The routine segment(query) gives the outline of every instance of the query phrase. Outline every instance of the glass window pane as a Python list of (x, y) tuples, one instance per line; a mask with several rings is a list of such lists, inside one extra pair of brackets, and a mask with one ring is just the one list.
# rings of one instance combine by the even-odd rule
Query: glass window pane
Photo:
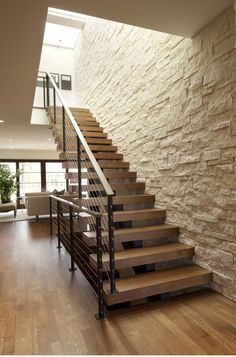
[(4, 165), (8, 165), (9, 168), (12, 174), (15, 174), (16, 172), (16, 163), (14, 162), (0, 162), (0, 164)]
[(65, 169), (62, 168), (62, 164), (60, 163), (54, 162), (56, 163), (47, 162), (46, 165), (46, 187), (47, 191), (51, 191), (51, 193), (54, 189), (61, 190), (62, 190), (66, 188), (65, 174)]
[(38, 162), (20, 162), (19, 165), (20, 170), (24, 171), (23, 172), (20, 177), (20, 194), (21, 196), (29, 192), (41, 192), (41, 164)]

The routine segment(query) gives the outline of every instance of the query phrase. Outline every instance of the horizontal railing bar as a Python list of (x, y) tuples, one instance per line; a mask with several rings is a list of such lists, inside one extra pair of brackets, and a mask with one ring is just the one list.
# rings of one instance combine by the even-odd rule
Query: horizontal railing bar
[(50, 197), (68, 206), (75, 208), (77, 210), (81, 210), (79, 211), (85, 212), (92, 215), (92, 216), (97, 217), (102, 217), (102, 213), (96, 212), (89, 209), (83, 206), (77, 205), (70, 201), (68, 201), (57, 196), (51, 195), (50, 196)]
[(103, 186), (105, 191), (108, 196), (114, 195), (114, 193), (109, 184), (92, 152), (87, 143), (81, 131), (72, 114), (64, 99), (64, 98), (56, 85), (56, 84), (52, 76), (48, 73), (47, 72), (48, 77), (49, 77), (52, 84), (69, 118), (79, 138), (81, 143), (85, 150), (91, 162), (93, 167), (97, 174)]

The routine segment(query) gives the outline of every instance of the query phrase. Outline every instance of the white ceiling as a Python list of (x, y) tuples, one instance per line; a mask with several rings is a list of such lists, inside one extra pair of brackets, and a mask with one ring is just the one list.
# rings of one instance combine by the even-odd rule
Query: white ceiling
[[(26, 0), (0, 0), (0, 46), (1, 50), (0, 63), (0, 119), (5, 121), (0, 127), (0, 149), (13, 147), (17, 149), (44, 149), (43, 143), (48, 142), (48, 129), (42, 126), (30, 125), (30, 121), (37, 74), (40, 58), (48, 6), (108, 19), (131, 24), (187, 37), (191, 37), (212, 20), (234, 1), (232, 0), (120, 0), (42, 0), (38, 1)], [(55, 146), (49, 144), (47, 149)]]

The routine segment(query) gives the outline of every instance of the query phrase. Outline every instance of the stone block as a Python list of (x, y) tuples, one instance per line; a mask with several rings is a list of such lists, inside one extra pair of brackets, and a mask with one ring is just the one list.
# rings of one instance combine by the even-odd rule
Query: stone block
[(179, 162), (179, 164), (188, 164), (200, 162), (200, 154), (197, 154), (193, 155), (188, 155), (180, 157)]
[(220, 150), (214, 150), (210, 151), (207, 151), (203, 152), (203, 154), (202, 158), (205, 162), (206, 161), (216, 160), (220, 158)]

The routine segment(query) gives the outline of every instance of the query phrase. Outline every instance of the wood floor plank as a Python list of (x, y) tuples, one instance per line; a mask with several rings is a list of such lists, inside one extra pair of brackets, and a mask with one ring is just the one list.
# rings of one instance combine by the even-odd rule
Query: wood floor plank
[(54, 355), (63, 354), (93, 354), (97, 355), (122, 354), (132, 355), (147, 354), (223, 354), (236, 354), (235, 325), (235, 313), (236, 303), (225, 298), (214, 291), (206, 290), (151, 303), (107, 312), (107, 318), (100, 322), (93, 317), (97, 309), (96, 297), (90, 285), (79, 270), (72, 275), (68, 270), (69, 264), (69, 258), (63, 248), (60, 254), (56, 248), (56, 239), (51, 239), (49, 235), (49, 226), (47, 220), (0, 223), (0, 354), (50, 354)]

